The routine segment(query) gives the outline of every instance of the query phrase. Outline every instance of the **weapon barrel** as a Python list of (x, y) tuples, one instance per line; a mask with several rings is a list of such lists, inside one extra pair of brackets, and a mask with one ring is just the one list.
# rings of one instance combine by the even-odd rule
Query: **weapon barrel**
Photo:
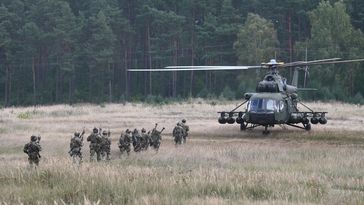
[(165, 130), (164, 126), (160, 132), (161, 133)]

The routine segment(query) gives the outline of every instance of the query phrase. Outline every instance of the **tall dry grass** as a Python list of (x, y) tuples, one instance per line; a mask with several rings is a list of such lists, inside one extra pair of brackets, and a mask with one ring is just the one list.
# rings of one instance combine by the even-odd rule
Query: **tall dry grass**
[[(196, 102), (159, 106), (150, 106), (142, 104), (111, 104), (104, 107), (88, 105), (67, 106), (63, 105), (33, 108), (8, 108), (0, 111), (0, 203), (5, 204), (184, 204), (364, 204), (364, 139), (362, 126), (347, 126), (346, 121), (364, 120), (363, 108), (345, 104), (326, 105), (318, 103), (310, 106), (325, 109), (332, 109), (329, 124), (324, 128), (315, 125), (310, 133), (298, 130), (275, 128), (270, 136), (262, 136), (260, 131), (240, 133), (237, 126), (221, 126), (216, 123), (216, 111), (232, 108), (234, 103), (222, 103), (214, 106), (204, 102)], [(113, 159), (109, 162), (93, 163), (88, 160), (88, 142), (84, 147), (85, 162), (81, 166), (73, 165), (67, 154), (70, 137), (75, 130), (80, 130), (84, 125), (89, 133), (94, 126), (111, 129), (113, 139), (112, 150)], [(116, 141), (120, 132), (126, 128), (143, 127), (151, 129), (156, 121), (167, 128), (159, 152), (151, 150), (120, 157), (116, 145)], [(28, 167), (26, 155), (22, 153), (22, 147), (33, 133), (42, 135), (43, 156), (40, 165), (36, 170)], [(170, 134), (174, 124), (182, 118), (186, 118), (191, 128), (191, 137), (188, 144), (177, 148), (173, 145)], [(339, 127), (335, 124), (341, 121), (343, 126)]]

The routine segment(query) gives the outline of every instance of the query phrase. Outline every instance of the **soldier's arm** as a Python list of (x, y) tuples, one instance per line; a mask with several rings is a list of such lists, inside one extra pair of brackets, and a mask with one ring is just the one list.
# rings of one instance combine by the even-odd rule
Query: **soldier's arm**
[(28, 143), (24, 146), (23, 151), (24, 153), (28, 154), (28, 148), (29, 144)]

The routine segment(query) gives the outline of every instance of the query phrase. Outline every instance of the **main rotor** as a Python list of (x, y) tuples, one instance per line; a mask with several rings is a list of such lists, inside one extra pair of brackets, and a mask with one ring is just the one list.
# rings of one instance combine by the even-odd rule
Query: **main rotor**
[(263, 63), (260, 65), (264, 68), (266, 68), (271, 72), (273, 73), (271, 74), (278, 74), (278, 70), (277, 70), (279, 66), (284, 65), (284, 63), (282, 62), (277, 62), (276, 59), (272, 59), (267, 63)]
[(267, 63), (262, 63), (261, 65), (253, 66), (168, 66), (164, 68), (138, 68), (128, 69), (128, 71), (133, 72), (156, 72), (177, 71), (208, 71), (231, 70), (244, 70), (249, 69), (266, 68), (270, 70), (274, 73), (277, 73), (277, 69), (280, 68), (307, 66), (315, 65), (332, 64), (346, 63), (359, 62), (364, 61), (364, 59), (342, 60), (339, 58), (331, 58), (329, 59), (324, 59), (309, 61), (299, 61), (288, 63), (278, 62), (274, 59), (272, 59)]

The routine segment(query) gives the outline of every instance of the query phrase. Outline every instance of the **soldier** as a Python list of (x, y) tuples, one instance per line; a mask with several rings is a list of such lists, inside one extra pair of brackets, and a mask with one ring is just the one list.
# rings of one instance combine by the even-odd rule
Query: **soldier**
[(184, 130), (183, 141), (183, 143), (186, 143), (186, 140), (188, 136), (189, 128), (189, 127), (186, 123), (186, 119), (182, 119), (182, 121), (181, 125)]
[(131, 139), (131, 132), (128, 128), (125, 132), (126, 133), (122, 133), (119, 139), (119, 143), (118, 144), (121, 154), (122, 154), (126, 151), (129, 156), (130, 151), (131, 151), (130, 147)]
[(73, 158), (73, 161), (75, 164), (78, 159), (79, 163), (82, 163), (82, 159), (83, 159), (81, 150), (83, 145), (83, 136), (85, 132), (85, 130), (83, 130), (81, 134), (79, 132), (75, 132), (73, 137), (71, 138), (70, 145), (70, 149), (69, 153), (72, 158)]
[(109, 130), (108, 133), (105, 129), (102, 133), (101, 143), (100, 147), (101, 151), (101, 155), (102, 159), (105, 159), (106, 156), (106, 160), (110, 160), (111, 145), (110, 134), (111, 134)]
[(41, 157), (39, 153), (42, 149), (39, 143), (41, 138), (40, 136), (37, 137), (33, 135), (30, 139), (31, 141), (25, 145), (23, 150), (28, 156), (28, 158), (29, 164), (32, 166), (34, 163), (37, 167), (39, 164), (39, 162)]
[(135, 152), (139, 152), (141, 149), (141, 137), (137, 129), (134, 129), (133, 133), (132, 134), (132, 139), (134, 150)]
[(150, 140), (149, 132), (148, 134), (147, 134), (145, 129), (143, 127), (141, 131), (142, 132), (141, 137), (141, 149), (143, 150), (147, 150), (149, 146)]
[(156, 129), (158, 125), (156, 122), (155, 127), (155, 129), (154, 127), (151, 133), (151, 137), (150, 135), (151, 141), (150, 146), (152, 146), (157, 152), (160, 146), (161, 142), (162, 139), (161, 134), (165, 128), (164, 128), (160, 131), (159, 131)]
[(95, 128), (93, 129), (93, 133), (88, 136), (87, 141), (91, 142), (90, 143), (90, 161), (93, 161), (93, 159), (96, 152), (97, 157), (97, 161), (100, 161), (100, 151), (101, 137), (98, 132), (98, 130), (99, 129)]
[(181, 123), (178, 122), (176, 126), (174, 127), (173, 132), (174, 142), (175, 140), (175, 145), (182, 144), (183, 140), (183, 138), (185, 135), (185, 131), (183, 127), (182, 128)]

